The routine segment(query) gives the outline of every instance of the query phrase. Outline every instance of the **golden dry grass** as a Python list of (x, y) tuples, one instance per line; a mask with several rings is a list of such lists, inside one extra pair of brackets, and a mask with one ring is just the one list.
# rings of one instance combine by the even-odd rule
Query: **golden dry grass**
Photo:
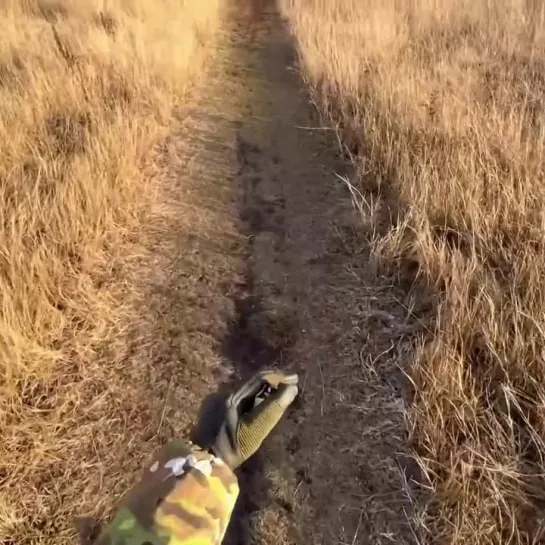
[[(438, 544), (538, 543), (545, 539), (542, 508), (545, 497), (545, 178), (543, 167), (545, 136), (545, 4), (534, 0), (284, 0), (283, 5), (299, 44), (304, 70), (321, 108), (338, 124), (342, 139), (362, 168), (363, 211), (376, 228), (370, 239), (378, 256), (400, 266), (400, 273), (416, 263), (421, 285), (436, 294), (433, 335), (412, 366), (415, 399), (408, 419), (417, 456), (434, 499), (423, 519)], [(396, 202), (399, 218), (385, 227), (376, 224)]]
[(202, 65), (218, 19), (219, 0), (1, 0), (0, 9), (0, 325), (0, 540), (4, 543), (63, 543), (71, 541), (70, 516), (108, 508), (121, 480), (112, 474), (115, 459), (125, 447), (119, 428), (127, 425), (117, 401), (126, 389), (115, 366), (124, 353), (119, 335), (132, 316), (129, 308), (118, 298), (126, 287), (123, 272), (135, 249), (130, 245), (151, 197), (148, 182), (154, 173), (152, 152), (172, 127), (174, 113)]

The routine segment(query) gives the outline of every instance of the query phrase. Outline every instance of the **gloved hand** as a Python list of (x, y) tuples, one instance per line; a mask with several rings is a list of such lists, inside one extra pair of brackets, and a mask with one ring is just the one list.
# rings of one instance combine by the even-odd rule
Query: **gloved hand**
[(222, 403), (221, 411), (215, 411), (220, 418), (217, 427), (205, 425), (210, 440), (198, 444), (177, 440), (170, 443), (158, 452), (143, 474), (140, 480), (127, 495), (110, 523), (95, 541), (95, 545), (189, 545), (196, 542), (206, 545), (218, 545), (222, 540), (239, 492), (237, 478), (232, 470), (254, 454), (297, 395), (297, 375), (285, 375), (276, 371), (264, 371), (256, 375)]
[(215, 441), (209, 447), (211, 451), (229, 465), (233, 470), (253, 455), (259, 448), (264, 440), (276, 425), (295, 398), (298, 392), (298, 376), (294, 374), (285, 374), (276, 370), (266, 370), (260, 372), (249, 380), (236, 392), (227, 398), (224, 418)]

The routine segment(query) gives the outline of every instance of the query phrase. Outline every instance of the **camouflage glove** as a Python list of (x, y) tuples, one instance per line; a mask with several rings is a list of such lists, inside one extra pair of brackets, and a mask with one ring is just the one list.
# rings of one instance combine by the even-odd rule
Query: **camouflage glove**
[(230, 468), (235, 469), (254, 454), (259, 448), (264, 440), (276, 425), (295, 398), (298, 392), (298, 377), (295, 373), (287, 375), (275, 370), (267, 370), (259, 373), (249, 380), (235, 393), (226, 400), (225, 416), (215, 440), (210, 446), (210, 450), (228, 464)]

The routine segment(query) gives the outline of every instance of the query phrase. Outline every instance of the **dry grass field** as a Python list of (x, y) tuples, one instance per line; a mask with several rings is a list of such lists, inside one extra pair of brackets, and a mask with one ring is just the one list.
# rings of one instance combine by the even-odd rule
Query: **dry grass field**
[(169, 133), (174, 113), (203, 64), (207, 44), (214, 34), (218, 16), (218, 0), (1, 0), (0, 5), (0, 542), (8, 544), (72, 542), (71, 515), (106, 509), (117, 491), (118, 478), (109, 483), (105, 474), (125, 447), (119, 428), (124, 426), (116, 399), (127, 389), (114, 370), (124, 348), (116, 340), (132, 315), (119, 296), (125, 289), (123, 270), (135, 255), (131, 242), (152, 196), (149, 181), (154, 176), (153, 151)]
[[(0, 0), (0, 541), (6, 545), (63, 544), (74, 542), (73, 515), (104, 515), (138, 472), (144, 459), (194, 415), (182, 405), (197, 401), (213, 382), (210, 369), (222, 358), (217, 346), (233, 312), (232, 287), (240, 263), (230, 263), (240, 245), (234, 195), (241, 174), (266, 188), (267, 205), (278, 191), (288, 197), (278, 213), (293, 254), (277, 261), (278, 287), (294, 293), (292, 312), (317, 316), (296, 350), (308, 371), (326, 346), (326, 379), (343, 369), (338, 340), (328, 334), (341, 324), (331, 306), (336, 278), (302, 254), (325, 250), (314, 240), (318, 224), (326, 241), (332, 210), (317, 184), (327, 160), (325, 148), (299, 133), (310, 124), (295, 86), (282, 80), (291, 53), (282, 33), (269, 2), (245, 2), (250, 20), (271, 7), (254, 33), (238, 22), (227, 31), (214, 80), (184, 122), (175, 119), (215, 40), (222, 0)], [(361, 214), (360, 235), (368, 240), (375, 258), (366, 274), (387, 272), (431, 310), (416, 317), (428, 331), (411, 365), (412, 402), (405, 419), (421, 471), (413, 476), (429, 500), (414, 517), (433, 543), (454, 545), (533, 544), (545, 542), (545, 199), (545, 3), (528, 0), (278, 0), (296, 38), (312, 97), (361, 173), (352, 190)], [(308, 418), (292, 432), (303, 445), (292, 457), (317, 472), (295, 490), (323, 518), (308, 517), (316, 543), (331, 540), (344, 503), (358, 505), (348, 543), (394, 540), (382, 520), (399, 511), (365, 513), (357, 498), (380, 464), (354, 478), (351, 455), (368, 438), (364, 413), (348, 413), (343, 399), (356, 400), (366, 387), (358, 384), (335, 398), (324, 384), (321, 366), (316, 381), (305, 376), (307, 409), (312, 398), (322, 403), (319, 421)], [(168, 224), (173, 248), (157, 250), (155, 269), (140, 271), (139, 278), (158, 275), (157, 288), (142, 305), (132, 305), (132, 268), (143, 250), (138, 242), (155, 197), (156, 181), (171, 158), (170, 188), (178, 215)], [(320, 434), (321, 451), (311, 439), (328, 421), (335, 432), (344, 417), (363, 437), (336, 436), (352, 448), (344, 449)], [(152, 404), (137, 362), (143, 362), (166, 383)], [(142, 346), (125, 340), (137, 323), (157, 342)], [(267, 259), (249, 269), (257, 279), (274, 271)], [(240, 144), (240, 124), (246, 131), (261, 147)], [(235, 328), (232, 336), (237, 346), (255, 338)], [(334, 452), (343, 456), (331, 467), (332, 483), (322, 479)], [(372, 518), (381, 520), (378, 535), (364, 534)], [(271, 252), (267, 241), (262, 254), (288, 255), (289, 245)], [(406, 443), (398, 426), (393, 428), (394, 445)], [(290, 519), (289, 508), (278, 510), (280, 520)], [(360, 366), (347, 350), (347, 365)], [(278, 543), (284, 539), (274, 518)]]
[(340, 137), (361, 170), (361, 210), (368, 227), (366, 232), (381, 263), (396, 265), (402, 279), (418, 273), (420, 295), (435, 300), (430, 337), (413, 364), (414, 399), (408, 418), (412, 440), (433, 500), (422, 519), (438, 543), (462, 544), (541, 543), (545, 538), (543, 511), (545, 496), (545, 197), (544, 155), (545, 133), (545, 4), (534, 0), (284, 0), (283, 7), (299, 45), (305, 75), (313, 89), (316, 103), (339, 128)]

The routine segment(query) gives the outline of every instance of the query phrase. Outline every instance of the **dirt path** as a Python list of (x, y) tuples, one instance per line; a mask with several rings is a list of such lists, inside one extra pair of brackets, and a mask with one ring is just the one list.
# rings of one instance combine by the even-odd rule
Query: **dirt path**
[(219, 47), (217, 63), (198, 91), (198, 100), (183, 119), (181, 138), (173, 138), (164, 155), (170, 178), (152, 224), (149, 253), (140, 281), (146, 320), (139, 329), (131, 373), (147, 373), (149, 386), (161, 400), (162, 409), (153, 440), (164, 441), (187, 430), (204, 395), (222, 383), (244, 377), (262, 366), (275, 365), (300, 372), (303, 392), (296, 407), (264, 449), (241, 473), (243, 493), (227, 539), (227, 544), (413, 543), (407, 519), (412, 515), (404, 484), (403, 386), (398, 366), (408, 359), (414, 327), (402, 295), (370, 268), (367, 248), (346, 188), (333, 175), (346, 170), (327, 131), (311, 129), (316, 124), (294, 67), (295, 55), (287, 30), (272, 6), (254, 15), (251, 33), (243, 15), (231, 16)]

